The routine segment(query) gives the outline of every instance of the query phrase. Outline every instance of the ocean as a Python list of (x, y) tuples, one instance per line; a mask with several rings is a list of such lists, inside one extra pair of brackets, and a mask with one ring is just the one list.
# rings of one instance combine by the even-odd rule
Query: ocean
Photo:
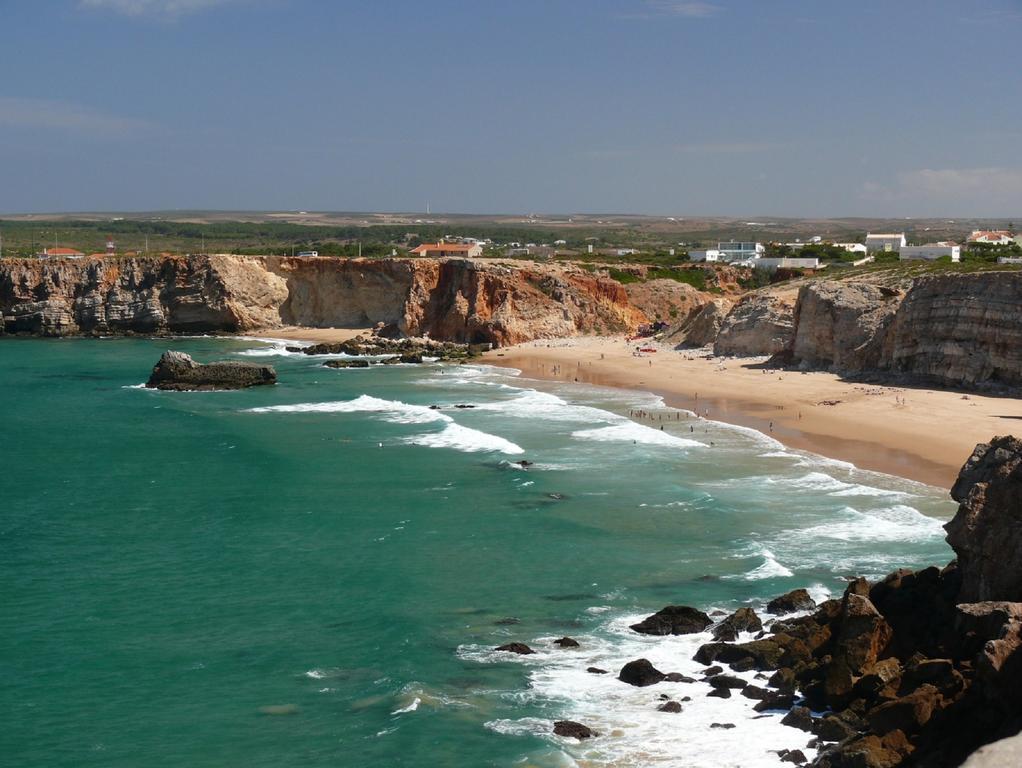
[[(0, 341), (0, 596), (0, 683), (5, 721), (0, 740), (4, 764), (14, 766), (364, 767), (413, 766), (778, 766), (775, 749), (805, 748), (808, 735), (780, 724), (781, 712), (761, 717), (747, 698), (707, 699), (704, 683), (633, 688), (612, 678), (624, 663), (643, 655), (664, 671), (697, 672), (692, 653), (709, 635), (659, 639), (635, 634), (628, 625), (670, 603), (728, 612), (804, 586), (819, 599), (841, 592), (847, 577), (948, 562), (952, 556), (940, 527), (955, 511), (945, 491), (785, 448), (767, 436), (667, 408), (653, 395), (523, 379), (511, 371), (476, 364), (331, 369), (270, 339), (186, 338)], [(273, 363), (280, 377), (277, 386), (233, 392), (169, 393), (140, 388), (160, 354), (170, 347), (197, 357)], [(557, 719), (579, 720), (598, 730), (600, 737), (580, 744), (551, 735)], [(677, 715), (656, 711), (660, 694), (691, 698)], [(492, 649), (510, 641), (526, 642), (538, 653), (520, 657)], [(551, 641), (567, 634), (581, 647), (561, 650)]]

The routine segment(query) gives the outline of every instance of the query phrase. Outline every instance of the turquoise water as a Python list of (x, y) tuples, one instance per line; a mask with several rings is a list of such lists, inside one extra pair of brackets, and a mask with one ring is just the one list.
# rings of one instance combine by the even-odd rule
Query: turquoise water
[[(0, 344), (0, 553), (0, 683), (5, 713), (0, 752), (9, 766), (497, 766), (777, 764), (765, 749), (803, 745), (773, 718), (755, 721), (743, 702), (695, 699), (666, 727), (650, 692), (583, 671), (592, 663), (613, 670), (637, 654), (682, 671), (700, 638), (661, 640), (633, 636), (626, 623), (673, 601), (726, 610), (804, 585), (820, 596), (842, 589), (841, 577), (948, 561), (940, 525), (953, 511), (943, 491), (790, 451), (757, 433), (688, 418), (641, 394), (547, 383), (541, 392), (507, 372), (484, 367), (398, 366), (337, 371), (264, 341), (198, 338), (174, 340), (6, 340)], [(201, 360), (229, 357), (274, 363), (280, 384), (241, 392), (163, 393), (136, 388), (165, 348), (181, 349)], [(602, 738), (580, 747), (549, 735), (551, 721), (567, 715), (598, 725)], [(504, 659), (490, 648), (519, 639), (543, 651), (532, 657)], [(554, 651), (549, 641), (567, 633), (583, 642), (579, 651)], [(705, 726), (723, 717), (740, 725), (728, 734)], [(626, 418), (637, 407), (654, 414), (644, 426)], [(511, 462), (534, 461), (527, 472)]]

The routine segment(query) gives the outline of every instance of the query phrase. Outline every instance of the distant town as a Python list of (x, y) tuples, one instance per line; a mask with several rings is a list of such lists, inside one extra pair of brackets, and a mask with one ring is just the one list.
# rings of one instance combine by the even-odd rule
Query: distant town
[(192, 212), (104, 214), (25, 214), (0, 217), (0, 257), (45, 260), (76, 260), (221, 254), (307, 258), (487, 258), (545, 262), (560, 261), (602, 266), (625, 282), (633, 278), (624, 270), (628, 264), (656, 265), (669, 278), (698, 282), (699, 275), (684, 267), (724, 265), (751, 269), (757, 276), (747, 278), (760, 285), (803, 274), (828, 274), (837, 270), (883, 268), (902, 262), (932, 265), (1022, 265), (1022, 238), (1010, 219), (756, 219), (590, 214), (529, 216), (446, 214), (424, 217), (414, 214), (289, 212)]

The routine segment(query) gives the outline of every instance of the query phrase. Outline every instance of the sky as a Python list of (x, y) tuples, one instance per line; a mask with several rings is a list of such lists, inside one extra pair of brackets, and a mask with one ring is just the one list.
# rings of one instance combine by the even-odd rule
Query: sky
[(1022, 217), (1022, 0), (248, 0), (0, 0), (0, 213), (193, 209), (359, 211), (499, 213), (635, 213), (681, 215)]

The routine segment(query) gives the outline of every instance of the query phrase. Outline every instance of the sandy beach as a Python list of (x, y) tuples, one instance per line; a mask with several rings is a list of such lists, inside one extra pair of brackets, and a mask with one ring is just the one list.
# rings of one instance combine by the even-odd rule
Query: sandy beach
[[(706, 351), (677, 351), (665, 345), (628, 343), (623, 337), (583, 338), (536, 341), (487, 353), (487, 363), (517, 368), (528, 378), (571, 381), (648, 391), (661, 395), (669, 406), (687, 409), (714, 420), (755, 428), (791, 447), (850, 462), (862, 468), (880, 471), (948, 489), (976, 445), (996, 435), (1011, 434), (1022, 417), (1022, 400), (931, 389), (885, 386), (846, 381), (831, 373), (778, 371), (765, 368), (765, 358), (715, 358)], [(658, 348), (656, 353), (636, 353), (637, 346)]]
[(338, 343), (346, 341), (360, 335), (368, 335), (372, 333), (372, 328), (357, 329), (345, 328), (312, 328), (296, 326), (282, 326), (271, 328), (262, 329), (245, 333), (246, 336), (318, 343)]

